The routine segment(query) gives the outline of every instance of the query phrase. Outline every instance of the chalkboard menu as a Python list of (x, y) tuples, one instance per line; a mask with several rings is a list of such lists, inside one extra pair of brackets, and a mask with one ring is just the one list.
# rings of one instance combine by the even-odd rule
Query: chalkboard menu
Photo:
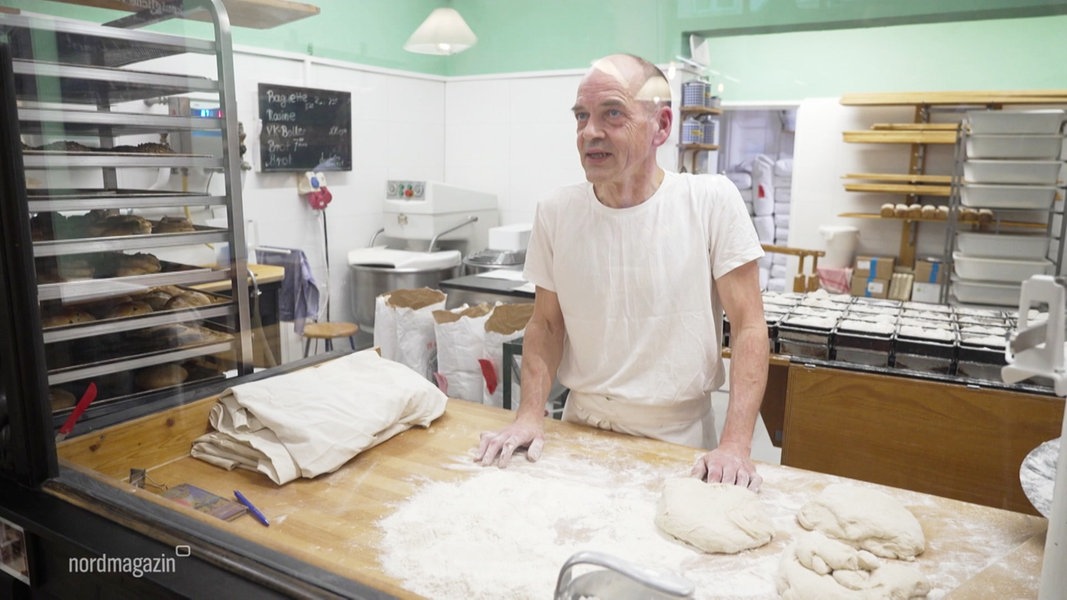
[(348, 171), (352, 170), (351, 94), (346, 92), (260, 83), (258, 88), (259, 115), (261, 120), (260, 147), (260, 167), (263, 172)]

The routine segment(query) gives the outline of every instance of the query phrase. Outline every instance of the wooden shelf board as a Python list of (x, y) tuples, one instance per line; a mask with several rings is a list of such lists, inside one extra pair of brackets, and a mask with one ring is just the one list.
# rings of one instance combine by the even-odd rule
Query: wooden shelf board
[(694, 150), (701, 151), (714, 151), (720, 149), (719, 145), (709, 144), (679, 144), (678, 146), (681, 150), (686, 151), (690, 151)]
[(849, 93), (841, 96), (840, 103), (847, 106), (904, 106), (927, 105), (990, 105), (1013, 104), (1067, 104), (1067, 90), (1010, 90), (1008, 91), (961, 91), (874, 93)]
[(856, 179), (873, 181), (896, 182), (926, 183), (931, 184), (951, 184), (952, 176), (948, 175), (916, 174), (892, 173), (850, 173), (842, 176), (843, 179)]
[[(889, 221), (912, 221), (935, 222), (948, 223), (947, 219), (940, 218), (931, 218), (889, 217), (885, 217), (878, 213), (868, 213), (847, 212), (836, 215), (842, 218), (879, 219)], [(1047, 223), (1034, 222), (1012, 221), (999, 221), (999, 228), (1046, 229)], [(962, 221), (957, 223), (958, 226), (980, 227), (981, 223), (974, 221)], [(998, 223), (994, 222), (985, 224), (985, 229), (995, 229)]]
[[(289, 0), (221, 0), (228, 13), (231, 26), (257, 29), (267, 29), (319, 14), (320, 10), (318, 6)], [(130, 12), (138, 12), (138, 7), (126, 0), (58, 0), (70, 4)], [(211, 17), (206, 10), (191, 11), (187, 18), (194, 20), (211, 22)]]
[(951, 193), (951, 186), (927, 185), (900, 183), (846, 183), (845, 186), (846, 191), (855, 192), (866, 192), (900, 194), (948, 197)]
[(954, 144), (956, 140), (956, 130), (949, 131), (933, 130), (861, 130), (859, 131), (843, 131), (843, 138), (845, 142), (854, 143), (884, 143), (907, 144)]
[(688, 107), (684, 106), (679, 108), (681, 115), (722, 115), (722, 108), (702, 107), (690, 106)]
[(919, 131), (956, 131), (959, 127), (959, 122), (952, 123), (876, 123), (871, 125), (871, 130), (896, 130)]

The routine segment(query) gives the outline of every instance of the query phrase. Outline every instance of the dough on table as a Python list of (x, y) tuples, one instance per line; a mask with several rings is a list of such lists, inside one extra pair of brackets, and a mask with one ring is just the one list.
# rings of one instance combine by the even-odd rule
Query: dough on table
[(798, 523), (806, 529), (819, 531), (830, 537), (885, 558), (912, 559), (925, 551), (925, 537), (920, 524), (913, 514), (898, 501), (887, 494), (875, 489), (848, 484), (830, 484), (819, 495), (802, 506), (797, 515)]
[(839, 541), (833, 540), (818, 532), (804, 532), (783, 552), (776, 580), (777, 589), (783, 600), (807, 600), (816, 598), (824, 600), (907, 600), (926, 597), (930, 588), (921, 572), (912, 564), (882, 560), (865, 550), (859, 550)]
[(657, 506), (655, 523), (663, 532), (708, 553), (735, 553), (763, 546), (772, 540), (775, 530), (773, 523), (765, 511), (756, 493), (740, 486), (718, 483), (708, 483), (692, 477), (670, 479), (666, 481)]

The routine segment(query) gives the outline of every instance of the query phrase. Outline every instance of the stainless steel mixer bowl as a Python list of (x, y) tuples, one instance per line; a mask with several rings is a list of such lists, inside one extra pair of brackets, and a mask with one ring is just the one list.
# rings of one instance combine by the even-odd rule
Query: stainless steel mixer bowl
[(362, 331), (373, 333), (376, 297), (384, 293), (399, 289), (410, 289), (426, 287), (437, 289), (441, 281), (458, 277), (463, 265), (457, 265), (445, 268), (421, 269), (401, 269), (384, 265), (349, 265), (350, 273), (350, 298), (356, 321)]

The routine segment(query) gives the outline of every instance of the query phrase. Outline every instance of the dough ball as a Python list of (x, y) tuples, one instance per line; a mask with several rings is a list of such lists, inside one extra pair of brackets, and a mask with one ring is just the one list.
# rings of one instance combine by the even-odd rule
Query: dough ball
[(833, 484), (826, 487), (818, 496), (801, 507), (797, 515), (798, 524), (809, 530), (814, 530), (858, 548), (886, 558), (911, 559), (925, 551), (925, 538), (920, 524), (913, 514), (898, 501), (887, 494), (875, 489), (846, 484)]
[(886, 203), (881, 206), (880, 211), (880, 216), (885, 217), (891, 217), (895, 216), (895, 207), (893, 203)]
[(926, 598), (930, 588), (920, 570), (913, 565), (884, 561), (863, 550), (859, 550), (815, 532), (803, 533), (783, 552), (776, 580), (777, 591), (784, 600), (807, 600), (817, 598), (821, 600), (915, 599)]
[(707, 483), (692, 477), (670, 479), (666, 481), (657, 506), (655, 523), (665, 533), (709, 553), (735, 553), (763, 546), (772, 540), (775, 530), (773, 523), (764, 510), (756, 493), (735, 485), (716, 483)]

